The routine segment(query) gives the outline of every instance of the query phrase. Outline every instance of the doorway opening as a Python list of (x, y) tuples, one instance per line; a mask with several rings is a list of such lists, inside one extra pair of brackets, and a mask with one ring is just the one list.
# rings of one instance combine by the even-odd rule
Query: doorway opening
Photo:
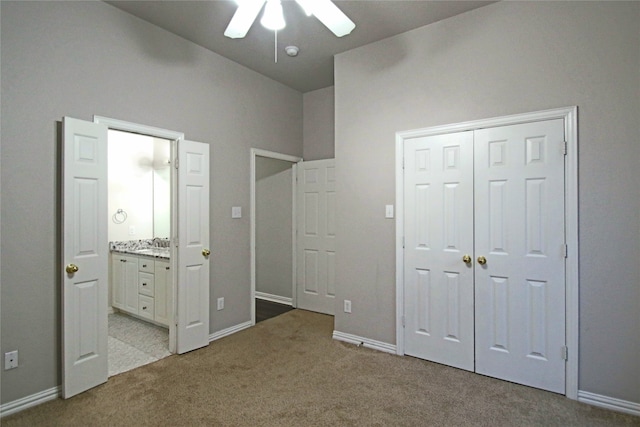
[[(62, 361), (62, 396), (66, 399), (108, 381), (108, 323), (110, 251), (108, 241), (108, 129), (117, 130), (170, 140), (170, 224), (168, 260), (153, 256), (153, 261), (133, 259), (111, 263), (111, 275), (118, 278), (121, 285), (114, 287), (113, 300), (118, 302), (130, 312), (138, 310), (139, 317), (156, 320), (155, 313), (163, 313), (169, 328), (169, 352), (181, 354), (209, 345), (209, 299), (210, 283), (209, 264), (211, 252), (209, 248), (210, 152), (208, 144), (184, 140), (184, 134), (96, 116), (93, 123), (68, 117), (63, 118), (62, 144), (63, 190), (61, 207), (63, 222), (61, 243), (65, 266), (62, 272)], [(168, 249), (160, 247), (146, 247), (131, 255), (151, 255)], [(165, 287), (165, 298), (156, 308), (155, 289)], [(126, 211), (115, 209), (114, 217), (118, 223), (126, 217)]]
[(163, 138), (111, 129), (108, 133), (107, 145), (108, 157), (108, 233), (110, 259), (109, 264), (108, 351), (109, 377), (159, 360), (170, 355), (169, 344), (169, 327), (172, 309), (173, 282), (170, 275), (171, 197), (171, 141)]
[(252, 148), (251, 154), (251, 324), (283, 313), (296, 306), (295, 278), (296, 268), (295, 243), (296, 212), (295, 193), (296, 164), (303, 159), (296, 157)]

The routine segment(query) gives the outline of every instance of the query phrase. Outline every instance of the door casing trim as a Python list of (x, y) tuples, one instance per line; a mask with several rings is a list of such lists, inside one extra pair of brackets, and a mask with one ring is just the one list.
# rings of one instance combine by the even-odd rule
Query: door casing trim
[(568, 252), (565, 262), (565, 286), (566, 298), (565, 321), (566, 345), (569, 349), (566, 363), (565, 386), (565, 396), (576, 401), (578, 397), (579, 312), (579, 257), (578, 234), (578, 131), (577, 122), (578, 106), (561, 108), (437, 126), (413, 130), (397, 132), (395, 145), (396, 211), (396, 354), (404, 356), (404, 250), (403, 246), (404, 236), (404, 141), (408, 139), (473, 130), (555, 119), (564, 119), (566, 150), (565, 160), (565, 236)]

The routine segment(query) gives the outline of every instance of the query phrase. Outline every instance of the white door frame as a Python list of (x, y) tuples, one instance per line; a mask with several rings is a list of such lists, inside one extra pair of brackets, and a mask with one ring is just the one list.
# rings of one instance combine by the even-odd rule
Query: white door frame
[(579, 307), (579, 269), (578, 222), (578, 149), (577, 106), (499, 117), (400, 132), (396, 132), (396, 310), (396, 353), (404, 356), (404, 251), (403, 247), (404, 231), (404, 192), (403, 177), (404, 143), (406, 139), (509, 125), (554, 119), (563, 119), (565, 125), (566, 155), (565, 162), (565, 235), (568, 252), (565, 265), (566, 307), (566, 344), (569, 350), (566, 365), (565, 393), (568, 398), (578, 400)]
[[(160, 128), (138, 124), (121, 120), (94, 115), (93, 122), (105, 124), (109, 129), (141, 134), (164, 139), (170, 140), (171, 146), (171, 152), (170, 156), (172, 165), (176, 165), (177, 151), (177, 147), (180, 142), (184, 140), (184, 133), (172, 131)], [(173, 285), (172, 288), (173, 297), (172, 310), (172, 317), (169, 326), (169, 351), (173, 354), (177, 353), (176, 319), (178, 314), (177, 305), (177, 291), (178, 275), (176, 259), (177, 257), (177, 248), (173, 243), (170, 247), (170, 267)], [(177, 240), (178, 221), (177, 208), (178, 204), (177, 171), (175, 167), (171, 167), (171, 186), (171, 240), (175, 243)]]
[(292, 306), (297, 307), (296, 294), (296, 241), (295, 237), (296, 225), (296, 164), (304, 159), (300, 157), (254, 148), (251, 148), (250, 153), (250, 237), (251, 269), (250, 311), (251, 313), (251, 325), (255, 325), (255, 321), (256, 271), (256, 181), (256, 157), (263, 157), (291, 162), (293, 170), (292, 177), (292, 195), (293, 199), (292, 208), (292, 285)]

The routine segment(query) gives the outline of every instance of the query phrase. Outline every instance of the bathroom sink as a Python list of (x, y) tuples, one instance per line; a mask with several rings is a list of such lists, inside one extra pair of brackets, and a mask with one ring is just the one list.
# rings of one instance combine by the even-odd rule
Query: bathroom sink
[(156, 249), (139, 249), (135, 251), (136, 253), (145, 254), (149, 254), (153, 253), (158, 250)]
[(165, 255), (169, 254), (169, 248), (147, 248), (143, 249), (139, 249), (134, 252), (136, 253), (146, 255)]

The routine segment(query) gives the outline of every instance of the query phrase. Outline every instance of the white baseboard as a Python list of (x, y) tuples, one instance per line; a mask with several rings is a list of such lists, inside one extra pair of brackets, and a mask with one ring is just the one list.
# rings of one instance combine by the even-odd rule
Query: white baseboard
[(252, 321), (248, 321), (243, 323), (227, 328), (209, 335), (209, 342), (211, 342), (222, 338), (240, 331), (248, 328), (252, 326)]
[(640, 416), (640, 403), (632, 402), (606, 396), (579, 390), (578, 393), (578, 401), (592, 405), (616, 411), (630, 414)]
[(292, 298), (285, 297), (256, 291), (255, 294), (256, 298), (272, 302), (289, 305), (292, 306), (293, 302)]
[(358, 336), (337, 331), (334, 330), (332, 336), (334, 340), (341, 341), (357, 345), (361, 345), (365, 347), (384, 352), (394, 354), (396, 354), (396, 345), (391, 344), (362, 337)]
[(47, 390), (33, 394), (17, 400), (0, 405), (0, 417), (4, 417), (38, 405), (58, 398), (60, 394), (61, 388), (58, 386)]

